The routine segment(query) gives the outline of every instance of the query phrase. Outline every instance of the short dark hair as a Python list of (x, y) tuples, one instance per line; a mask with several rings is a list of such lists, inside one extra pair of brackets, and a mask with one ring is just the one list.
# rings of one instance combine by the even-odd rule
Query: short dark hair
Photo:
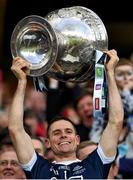
[(42, 145), (44, 145), (44, 141), (38, 136), (34, 135), (36, 136), (32, 135), (31, 136), (30, 135), (31, 139), (37, 140), (41, 142)]
[(0, 133), (0, 151), (4, 148), (10, 146), (12, 146), (13, 148), (13, 146), (9, 133), (8, 128), (3, 128)]
[(126, 58), (120, 58), (119, 62), (117, 64), (116, 68), (120, 66), (127, 65), (132, 67), (133, 69), (133, 66), (132, 61)]
[(47, 138), (49, 135), (49, 130), (52, 124), (58, 121), (63, 120), (67, 121), (67, 122), (71, 123), (74, 129), (76, 134), (77, 134), (77, 132), (74, 124), (69, 118), (62, 116), (57, 116), (51, 120), (48, 125), (47, 130)]
[(38, 117), (36, 113), (31, 109), (25, 109), (24, 112), (23, 118), (25, 122), (26, 117), (27, 118), (31, 118), (36, 117), (34, 118), (38, 119)]

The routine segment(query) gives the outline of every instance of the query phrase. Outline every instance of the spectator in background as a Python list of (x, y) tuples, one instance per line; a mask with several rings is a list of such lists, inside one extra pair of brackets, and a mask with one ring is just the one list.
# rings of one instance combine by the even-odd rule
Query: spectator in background
[(15, 150), (13, 148), (7, 149), (4, 148), (4, 150), (1, 149), (0, 152), (0, 179), (26, 179), (25, 175), (20, 165), (19, 164), (17, 156)]
[(7, 128), (3, 129), (0, 133), (0, 179), (26, 179), (25, 173), (24, 172), (19, 164), (17, 156), (12, 143), (10, 138), (9, 133)]
[(123, 58), (121, 58), (115, 69), (115, 74), (116, 82), (118, 87), (123, 101), (124, 109), (124, 123), (126, 126), (125, 128), (129, 129), (128, 130), (126, 134), (126, 136), (124, 140), (124, 144), (127, 146), (128, 146), (126, 157), (131, 158), (133, 158), (133, 65), (131, 61), (127, 59)]
[(32, 142), (35, 150), (38, 154), (44, 157), (45, 152), (46, 150), (46, 146), (45, 148), (44, 142), (41, 138), (37, 137), (31, 137)]
[(80, 95), (77, 98), (74, 103), (74, 106), (76, 111), (79, 116), (80, 120), (81, 123), (78, 125), (76, 127), (77, 132), (80, 136), (80, 140), (82, 141), (90, 139), (89, 133), (90, 133), (93, 123), (93, 99), (92, 94), (87, 91), (82, 91)]
[(77, 154), (77, 158), (81, 159), (82, 161), (84, 159), (91, 153), (96, 149), (98, 144), (92, 141), (86, 140), (87, 141), (83, 141), (78, 145), (76, 153)]
[(24, 124), (29, 127), (30, 133), (33, 137), (34, 136), (45, 137), (46, 135), (47, 126), (47, 122), (42, 120), (40, 116), (34, 111), (31, 109), (25, 109), (24, 114), (24, 119), (23, 117), (24, 121)]
[(54, 162), (55, 159), (54, 154), (54, 153), (50, 147), (48, 148), (47, 146), (44, 156), (49, 162)]
[(25, 99), (25, 108), (27, 109), (31, 109), (39, 115), (39, 114), (43, 114), (43, 118), (45, 118), (47, 105), (47, 97), (45, 93), (46, 92), (42, 93), (38, 91), (36, 91), (36, 90), (33, 86), (28, 88), (27, 89)]
[(117, 85), (121, 94), (121, 96), (123, 100), (125, 116), (125, 118), (129, 117), (132, 113), (133, 115), (133, 64), (128, 59), (122, 58), (121, 58), (115, 69), (115, 77)]
[(7, 127), (8, 125), (8, 112), (11, 99), (11, 94), (8, 92), (10, 92), (9, 83), (5, 82), (4, 79), (3, 74), (4, 74), (1, 68), (0, 70), (0, 131), (2, 131), (2, 129)]
[(70, 119), (75, 125), (79, 125), (80, 123), (80, 119), (72, 104), (67, 104), (61, 111), (61, 115)]
[(121, 58), (115, 69), (115, 74), (116, 82), (120, 92), (122, 99), (124, 107), (124, 123), (119, 142), (119, 146), (118, 147), (120, 160), (119, 163), (119, 170), (120, 176), (121, 174), (123, 178), (133, 178), (132, 173), (133, 175), (133, 171), (132, 168), (129, 167), (131, 166), (133, 159), (133, 64), (131, 60), (125, 58)]

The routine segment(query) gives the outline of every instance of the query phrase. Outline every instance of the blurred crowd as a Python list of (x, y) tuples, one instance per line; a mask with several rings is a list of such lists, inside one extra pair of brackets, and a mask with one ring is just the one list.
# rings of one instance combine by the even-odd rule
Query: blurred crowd
[[(71, 119), (75, 125), (77, 131), (80, 136), (80, 140), (81, 142), (77, 150), (77, 156), (79, 159), (83, 159), (96, 148), (102, 132), (106, 126), (108, 117), (108, 111), (103, 115), (93, 118), (93, 93), (94, 79), (87, 81), (89, 82), (80, 83), (76, 84), (68, 82), (66, 83), (58, 81), (54, 79), (45, 77), (46, 84), (48, 88), (42, 93), (37, 91), (34, 86), (31, 78), (28, 79), (28, 86), (26, 92), (25, 100), (24, 121), (24, 125), (25, 129), (31, 137), (35, 150), (41, 155), (45, 158), (51, 161), (54, 161), (54, 156), (51, 149), (47, 146), (47, 128), (48, 124), (54, 117), (59, 115), (67, 117)], [(123, 102), (124, 112), (124, 122), (123, 127), (119, 141), (118, 147), (118, 151), (117, 156), (110, 170), (108, 179), (128, 179), (133, 178), (133, 59), (132, 55), (130, 59), (125, 58), (121, 58), (115, 70), (115, 76), (118, 88)], [(25, 175), (20, 166), (18, 162), (17, 156), (14, 149), (9, 136), (8, 129), (8, 116), (11, 116), (8, 112), (14, 89), (15, 83), (4, 81), (4, 72), (0, 71), (0, 179), (26, 179)]]

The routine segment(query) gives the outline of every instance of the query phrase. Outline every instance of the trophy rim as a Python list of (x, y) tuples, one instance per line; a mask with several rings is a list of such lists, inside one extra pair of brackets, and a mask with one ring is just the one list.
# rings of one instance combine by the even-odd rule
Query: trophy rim
[[(47, 32), (49, 35), (52, 44), (51, 48), (52, 48), (50, 56), (45, 64), (43, 63), (39, 66), (40, 65), (35, 65), (31, 63), (30, 63), (31, 65), (29, 74), (26, 74), (33, 77), (35, 77), (40, 76), (48, 72), (49, 70), (54, 64), (56, 60), (58, 52), (58, 40), (56, 36), (56, 34), (54, 30), (47, 20), (40, 16), (36, 15), (29, 15), (31, 16), (27, 16), (19, 21), (15, 27), (12, 33), (10, 43), (11, 53), (13, 57), (14, 58), (19, 56), (25, 60), (28, 61), (27, 59), (20, 55), (17, 49), (16, 45), (21, 34), (24, 30), (25, 27), (29, 28), (28, 27), (28, 26), (34, 23), (35, 24), (41, 26), (39, 27), (44, 27)], [(44, 63), (44, 58), (43, 61)]]
[[(75, 13), (76, 14), (76, 18), (82, 19), (92, 30), (93, 31), (97, 32), (97, 35), (96, 33), (94, 34), (95, 38), (95, 43), (94, 42), (93, 46), (95, 50), (105, 51), (103, 50), (108, 50), (108, 35), (107, 30), (105, 26), (105, 25), (100, 17), (97, 13), (90, 9), (86, 7), (82, 6), (72, 6), (68, 7), (64, 7), (60, 9), (55, 9), (57, 10), (52, 11), (45, 16), (45, 19), (55, 28), (56, 28), (54, 24), (54, 19), (55, 21), (58, 17), (59, 19), (70, 18), (75, 17)], [(100, 45), (101, 47), (96, 43), (96, 41), (99, 41), (99, 37), (98, 36), (102, 34), (105, 37), (100, 37), (100, 41), (101, 39), (103, 42), (104, 43)], [(88, 20), (90, 15), (93, 17), (93, 23), (91, 19), (89, 21), (90, 24), (89, 24), (83, 20), (85, 19)], [(100, 24), (100, 29), (99, 27)], [(57, 24), (58, 26), (58, 23)], [(58, 29), (57, 30), (58, 32)]]

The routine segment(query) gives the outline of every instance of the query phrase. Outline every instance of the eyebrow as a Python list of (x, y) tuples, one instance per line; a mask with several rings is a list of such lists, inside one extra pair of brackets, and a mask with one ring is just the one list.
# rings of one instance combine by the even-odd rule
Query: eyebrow
[[(53, 133), (62, 131), (60, 129), (56, 129), (51, 132)], [(69, 130), (74, 131), (73, 129), (69, 128), (65, 128), (65, 130)]]
[(11, 163), (14, 162), (19, 164), (20, 163), (16, 160), (10, 160), (2, 159), (4, 160), (0, 160), (0, 163), (5, 162)]

